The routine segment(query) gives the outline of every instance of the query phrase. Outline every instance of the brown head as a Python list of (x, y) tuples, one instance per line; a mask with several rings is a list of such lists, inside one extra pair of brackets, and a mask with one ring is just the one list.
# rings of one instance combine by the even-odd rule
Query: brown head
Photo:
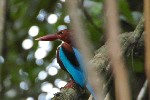
[(70, 37), (71, 31), (67, 29), (63, 29), (65, 30), (62, 30), (54, 34), (47, 35), (42, 37), (37, 38), (36, 40), (45, 41), (53, 41), (58, 39), (70, 44), (71, 42), (71, 35)]

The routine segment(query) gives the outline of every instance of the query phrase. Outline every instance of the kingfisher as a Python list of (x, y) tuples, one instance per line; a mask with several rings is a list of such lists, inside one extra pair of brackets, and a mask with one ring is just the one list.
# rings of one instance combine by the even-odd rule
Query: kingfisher
[(74, 34), (71, 30), (67, 29), (63, 29), (65, 30), (62, 30), (54, 34), (52, 34), (40, 37), (35, 40), (46, 41), (50, 41), (61, 40), (62, 42), (58, 47), (56, 51), (56, 53), (57, 61), (61, 68), (62, 69), (68, 73), (69, 73), (70, 76), (73, 81), (74, 79), (75, 83), (76, 83), (82, 88), (86, 87), (93, 96), (94, 98), (96, 97), (92, 87), (91, 86), (87, 81), (87, 78), (85, 69), (82, 56), (77, 48), (75, 44), (72, 40), (73, 38), (73, 34)]

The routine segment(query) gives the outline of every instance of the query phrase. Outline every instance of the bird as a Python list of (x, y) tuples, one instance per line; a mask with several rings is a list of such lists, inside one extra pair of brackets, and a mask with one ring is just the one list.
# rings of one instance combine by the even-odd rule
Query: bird
[(69, 73), (70, 76), (75, 82), (76, 83), (81, 87), (83, 88), (86, 87), (93, 96), (95, 100), (96, 100), (96, 97), (94, 91), (92, 87), (87, 81), (87, 77), (83, 61), (83, 58), (76, 46), (74, 42), (72, 41), (73, 37), (74, 34), (72, 30), (67, 29), (63, 29), (65, 30), (62, 30), (54, 34), (52, 34), (40, 37), (35, 40), (44, 41), (51, 41), (60, 40), (63, 42), (57, 47), (56, 54), (57, 61), (61, 68), (62, 69), (68, 73)]

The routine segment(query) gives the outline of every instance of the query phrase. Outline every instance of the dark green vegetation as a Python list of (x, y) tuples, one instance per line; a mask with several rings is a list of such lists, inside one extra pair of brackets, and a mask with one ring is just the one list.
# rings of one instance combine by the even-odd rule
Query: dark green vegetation
[[(35, 100), (42, 98), (42, 96), (49, 98), (52, 95), (46, 93), (51, 91), (47, 90), (43, 87), (47, 85), (47, 89), (50, 89), (53, 83), (53, 91), (57, 91), (56, 80), (65, 80), (60, 82), (69, 81), (69, 76), (65, 74), (64, 71), (60, 70), (56, 64), (52, 63), (55, 57), (55, 51), (57, 47), (60, 43), (60, 41), (53, 42), (47, 45), (50, 46), (51, 44), (52, 48), (50, 49), (44, 49), (43, 53), (40, 48), (45, 48), (38, 43), (34, 38), (45, 35), (49, 33), (53, 33), (58, 31), (58, 27), (69, 27), (69, 23), (64, 21), (64, 19), (68, 15), (67, 10), (65, 3), (59, 0), (7, 0), (5, 28), (3, 36), (3, 41), (2, 51), (2, 55), (0, 55), (1, 79), (1, 84), (0, 92), (2, 100), (34, 100), (27, 97), (31, 97)], [(104, 28), (105, 21), (104, 16), (104, 7), (103, 0), (81, 0), (80, 6), (83, 16), (84, 24), (87, 30), (87, 35), (92, 43), (93, 47), (93, 52), (98, 49), (102, 45), (103, 45), (105, 41)], [(120, 19), (121, 24), (122, 32), (129, 32), (134, 30), (139, 20), (143, 13), (143, 4), (141, 0), (118, 0), (119, 5)], [(132, 71), (135, 71), (138, 75), (142, 74), (143, 70), (144, 70), (143, 65), (144, 60), (143, 59), (143, 47), (139, 48), (130, 48), (128, 49), (134, 52), (128, 55), (127, 62)], [(57, 22), (53, 24), (49, 24), (47, 20), (50, 14), (55, 14), (54, 17), (55, 18), (57, 14)], [(34, 34), (39, 29), (38, 36), (29, 35), (29, 30), (32, 26), (36, 26), (34, 31), (30, 32)], [(48, 72), (52, 67), (54, 72), (57, 68), (59, 72), (55, 75), (48, 74)], [(42, 57), (38, 55), (37, 50), (39, 50), (41, 54), (46, 52), (46, 56)], [(28, 45), (25, 45), (26, 49), (22, 46), (24, 42)], [(43, 76), (39, 79), (41, 72)], [(29, 39), (26, 42), (25, 39)]]

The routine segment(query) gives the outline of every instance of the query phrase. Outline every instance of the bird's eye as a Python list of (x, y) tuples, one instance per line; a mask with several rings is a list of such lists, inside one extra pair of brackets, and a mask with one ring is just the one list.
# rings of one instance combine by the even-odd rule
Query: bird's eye
[(63, 34), (63, 31), (61, 31), (57, 34)]

